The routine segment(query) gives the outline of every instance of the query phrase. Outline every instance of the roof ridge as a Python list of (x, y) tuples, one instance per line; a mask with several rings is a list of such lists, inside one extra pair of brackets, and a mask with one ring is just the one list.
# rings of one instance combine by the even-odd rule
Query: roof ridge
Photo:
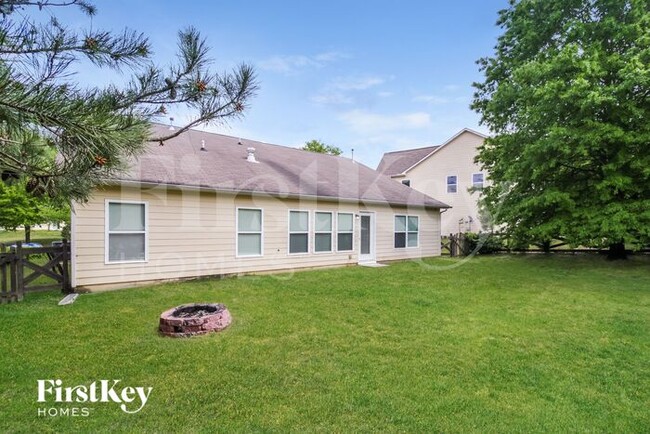
[(429, 148), (433, 148), (441, 146), (442, 145), (428, 145), (430, 146), (426, 146), (415, 148), (401, 150), (389, 151), (384, 153), (384, 155), (386, 154), (390, 154), (406, 152), (421, 150)]
[[(245, 138), (245, 137), (229, 135), (221, 133), (210, 131), (202, 130), (195, 128), (190, 128), (185, 132), (196, 132), (210, 135), (214, 135), (233, 139), (238, 140), (244, 140), (270, 146), (280, 147), (280, 148), (312, 153), (317, 155), (340, 158), (347, 160), (351, 160), (351, 158), (346, 157), (339, 155), (335, 155), (310, 151), (302, 149), (295, 147), (265, 142), (258, 140)], [(165, 127), (169, 126), (162, 123), (156, 122), (150, 122), (153, 124)]]

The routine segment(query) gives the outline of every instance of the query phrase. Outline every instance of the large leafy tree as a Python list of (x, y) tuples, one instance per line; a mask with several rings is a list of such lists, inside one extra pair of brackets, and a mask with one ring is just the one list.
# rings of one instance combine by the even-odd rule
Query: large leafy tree
[(31, 229), (32, 225), (65, 223), (69, 225), (70, 215), (69, 204), (57, 197), (51, 198), (46, 195), (36, 196), (29, 192), (30, 187), (19, 181), (6, 184), (0, 181), (0, 228), (14, 232), (18, 227), (23, 227), (25, 242), (31, 242)]
[(337, 156), (342, 154), (342, 150), (338, 147), (332, 145), (328, 145), (318, 140), (310, 140), (305, 143), (305, 145), (300, 149), (305, 150), (312, 152), (320, 153), (333, 155)]
[[(129, 158), (140, 153), (147, 141), (160, 143), (196, 125), (222, 122), (242, 116), (257, 88), (252, 66), (242, 64), (230, 72), (218, 73), (212, 71), (206, 42), (195, 29), (189, 28), (178, 32), (178, 54), (174, 64), (164, 67), (152, 63), (152, 50), (146, 37), (139, 32), (127, 30), (118, 32), (93, 29), (78, 30), (64, 25), (55, 16), (61, 7), (78, 7), (80, 11), (90, 17), (96, 13), (95, 5), (83, 0), (0, 0), (0, 171), (7, 182), (15, 178), (24, 179), (34, 192), (80, 200), (86, 199), (94, 185), (123, 168)], [(81, 61), (117, 71), (124, 77), (124, 84), (101, 87), (80, 84), (74, 78), (75, 66)], [(192, 117), (182, 126), (162, 136), (151, 136), (149, 123), (177, 112), (190, 112)]]
[[(14, 230), (20, 226), (24, 226), (28, 229), (30, 225), (38, 224), (40, 219), (39, 210), (39, 200), (26, 192), (24, 184), (18, 183), (14, 183), (11, 185), (7, 185), (0, 181), (0, 228), (7, 230)], [(26, 240), (29, 242), (29, 236)], [(25, 232), (27, 237), (28, 231)]]
[(572, 244), (609, 245), (611, 256), (624, 256), (624, 243), (647, 243), (650, 239), (650, 0), (513, 0), (508, 8), (500, 12), (498, 23), (504, 30), (497, 43), (494, 55), (479, 61), (486, 80), (474, 84), (476, 91), (473, 105), (493, 134), (480, 150), (478, 161), (489, 171), (492, 184), (484, 189), (482, 199), (497, 224), (504, 224), (515, 237), (525, 241), (544, 241), (562, 237)]

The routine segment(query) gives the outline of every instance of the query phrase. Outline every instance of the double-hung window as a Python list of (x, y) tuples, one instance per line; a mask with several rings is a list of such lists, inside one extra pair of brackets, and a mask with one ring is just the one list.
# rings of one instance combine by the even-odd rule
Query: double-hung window
[(458, 180), (456, 175), (451, 175), (446, 177), (446, 184), (447, 190), (446, 188), (447, 193), (456, 193), (458, 184), (457, 180)]
[(106, 201), (106, 241), (105, 260), (107, 263), (114, 262), (143, 262), (147, 260), (147, 204), (142, 202)]
[(289, 254), (305, 253), (309, 252), (309, 211), (289, 211)]
[(263, 211), (259, 209), (237, 208), (237, 257), (256, 256), (262, 256), (263, 248)]
[(354, 217), (352, 213), (337, 213), (337, 251), (353, 251), (354, 222)]
[(330, 212), (315, 212), (314, 233), (315, 242), (314, 243), (314, 252), (332, 252), (333, 220), (333, 214)]
[(419, 216), (395, 215), (394, 232), (394, 248), (418, 247), (419, 243)]
[(484, 174), (482, 173), (476, 173), (472, 174), (472, 186), (477, 189), (482, 189), (484, 186)]

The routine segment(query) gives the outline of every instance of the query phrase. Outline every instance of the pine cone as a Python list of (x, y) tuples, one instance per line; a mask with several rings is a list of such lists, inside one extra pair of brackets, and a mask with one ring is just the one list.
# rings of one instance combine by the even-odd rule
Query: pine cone
[(27, 181), (26, 186), (26, 190), (28, 193), (32, 193), (38, 188), (40, 183), (39, 183), (38, 179), (34, 178), (31, 178)]

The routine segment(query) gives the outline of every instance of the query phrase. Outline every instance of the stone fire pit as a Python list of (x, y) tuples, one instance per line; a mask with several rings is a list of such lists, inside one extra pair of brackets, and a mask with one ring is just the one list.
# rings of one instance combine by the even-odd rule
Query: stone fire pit
[(159, 322), (159, 330), (163, 335), (173, 337), (189, 337), (220, 331), (224, 329), (230, 325), (232, 319), (230, 314), (226, 307), (222, 304), (212, 304), (199, 303), (183, 305), (168, 310), (162, 313)]

